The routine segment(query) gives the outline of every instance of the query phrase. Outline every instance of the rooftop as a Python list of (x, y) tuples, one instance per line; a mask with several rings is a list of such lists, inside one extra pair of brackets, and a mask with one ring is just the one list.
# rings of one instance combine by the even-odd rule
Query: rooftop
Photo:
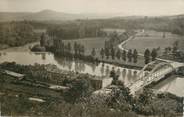
[(5, 70), (2, 72), (13, 77), (20, 78), (22, 78), (26, 75), (18, 73), (12, 71), (6, 70)]

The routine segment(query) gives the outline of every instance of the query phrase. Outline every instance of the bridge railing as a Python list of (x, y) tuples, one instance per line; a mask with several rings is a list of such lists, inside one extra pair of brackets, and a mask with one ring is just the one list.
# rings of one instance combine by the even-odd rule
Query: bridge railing
[(173, 68), (169, 67), (168, 66), (166, 70), (165, 68), (151, 74), (145, 77), (141, 78), (134, 83), (130, 85), (129, 86), (129, 87), (131, 91), (134, 91), (134, 93), (144, 87), (148, 85), (154, 81), (157, 81), (164, 77), (165, 75), (172, 72), (173, 70)]

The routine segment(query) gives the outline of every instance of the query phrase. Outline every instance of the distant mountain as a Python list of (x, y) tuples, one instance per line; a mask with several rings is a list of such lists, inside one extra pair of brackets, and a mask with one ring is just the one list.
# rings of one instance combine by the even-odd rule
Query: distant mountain
[[(13, 21), (30, 20), (44, 21), (55, 20), (60, 21), (81, 19), (100, 19), (113, 18), (134, 19), (143, 17), (145, 16), (128, 16), (128, 14), (123, 13), (111, 14), (113, 13), (105, 14), (100, 13), (98, 14), (94, 13), (84, 14), (73, 14), (60, 12), (49, 10), (42, 10), (44, 11), (36, 12), (0, 12), (0, 21)], [(184, 15), (176, 15), (174, 16), (166, 16), (172, 18), (180, 17), (184, 17)]]
[(77, 18), (77, 15), (72, 14), (68, 14), (60, 12), (58, 12), (50, 10), (43, 10), (43, 11), (32, 13), (34, 12), (0, 12), (0, 21), (8, 21), (17, 20), (15, 21), (19, 20), (17, 21), (24, 20), (42, 20), (40, 21), (45, 20), (72, 20)]
[(0, 12), (0, 21), (6, 21), (19, 20), (23, 20), (23, 18), (27, 16), (32, 14), (33, 13), (25, 12), (17, 12), (19, 13), (11, 12)]
[(50, 10), (42, 10), (44, 11), (36, 12), (0, 12), (0, 21), (10, 21), (15, 20), (13, 21), (28, 20), (35, 20), (42, 21), (46, 20), (44, 21), (53, 20), (68, 20), (85, 19), (94, 19), (109, 18), (117, 16), (119, 14), (97, 14), (93, 13), (89, 14), (74, 14), (59, 12), (54, 11)]

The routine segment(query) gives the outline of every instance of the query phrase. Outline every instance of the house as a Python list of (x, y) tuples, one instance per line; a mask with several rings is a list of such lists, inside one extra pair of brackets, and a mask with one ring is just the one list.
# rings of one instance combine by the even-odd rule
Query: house
[(6, 70), (2, 70), (1, 72), (6, 75), (10, 76), (19, 80), (21, 80), (26, 76), (23, 74), (17, 73), (12, 71)]

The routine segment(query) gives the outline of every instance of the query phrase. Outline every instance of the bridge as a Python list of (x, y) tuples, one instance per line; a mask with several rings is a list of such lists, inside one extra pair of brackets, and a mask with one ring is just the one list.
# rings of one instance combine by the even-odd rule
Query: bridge
[(129, 87), (131, 94), (135, 95), (135, 94), (146, 86), (152, 83), (152, 82), (156, 82), (160, 80), (166, 76), (167, 75), (178, 70), (180, 67), (184, 66), (184, 64), (182, 63), (166, 60), (158, 59), (154, 61), (149, 63), (150, 64), (145, 65), (143, 69), (139, 72), (138, 76), (138, 80), (137, 80), (133, 83), (127, 85), (127, 87)]
[[(156, 82), (160, 80), (166, 76), (167, 75), (178, 70), (180, 67), (184, 67), (184, 63), (177, 62), (169, 60), (162, 59), (160, 58), (156, 58), (156, 60), (144, 66), (144, 68), (139, 72), (138, 77), (138, 81), (137, 79), (134, 83), (128, 84), (125, 86), (129, 87), (131, 94), (136, 94), (137, 92), (153, 82)], [(124, 41), (118, 45), (118, 48), (121, 50), (129, 51), (127, 49), (123, 48), (123, 44), (124, 45), (129, 41), (133, 39), (134, 39), (135, 36), (131, 36), (125, 41)], [(139, 56), (145, 56), (141, 53), (138, 53)], [(144, 33), (142, 32), (138, 32), (137, 34)]]

